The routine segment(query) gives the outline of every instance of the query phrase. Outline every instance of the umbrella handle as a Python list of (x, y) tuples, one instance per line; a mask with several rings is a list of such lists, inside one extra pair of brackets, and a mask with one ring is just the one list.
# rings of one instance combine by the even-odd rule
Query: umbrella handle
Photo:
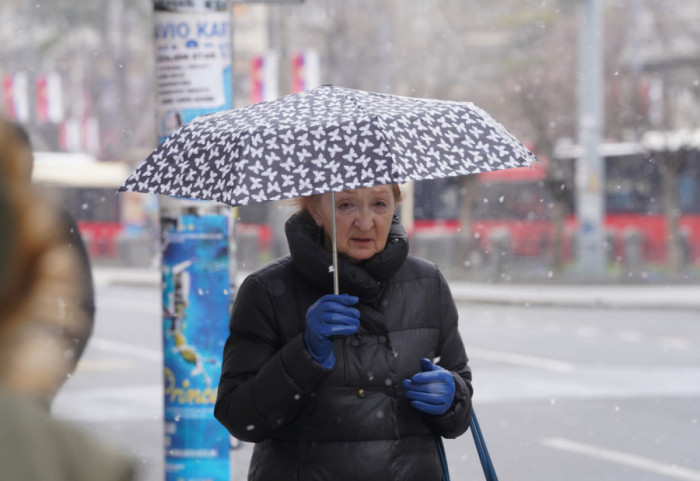
[(331, 191), (330, 194), (331, 205), (332, 227), (332, 260), (333, 264), (331, 267), (333, 275), (334, 289), (334, 294), (339, 294), (338, 264), (337, 245), (336, 211), (335, 206), (335, 192)]

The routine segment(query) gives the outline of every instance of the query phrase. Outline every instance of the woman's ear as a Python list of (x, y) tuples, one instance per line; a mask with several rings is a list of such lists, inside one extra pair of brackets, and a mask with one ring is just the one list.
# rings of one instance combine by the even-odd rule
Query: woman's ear
[(323, 227), (322, 222), (322, 218), (320, 214), (319, 209), (318, 203), (319, 202), (315, 201), (310, 203), (311, 204), (307, 206), (308, 210), (318, 227)]
[(323, 227), (322, 219), (318, 212), (317, 213), (316, 209), (311, 209), (313, 210), (310, 210), (312, 216), (318, 227)]

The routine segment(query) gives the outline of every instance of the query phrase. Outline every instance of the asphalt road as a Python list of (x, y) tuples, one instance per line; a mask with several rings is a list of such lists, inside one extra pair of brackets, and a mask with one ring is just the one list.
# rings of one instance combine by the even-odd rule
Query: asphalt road
[[(461, 330), (474, 374), (475, 406), (499, 479), (553, 481), (700, 480), (700, 313), (691, 310), (613, 309), (531, 307), (460, 304)], [(159, 290), (153, 287), (112, 286), (98, 289), (98, 313), (94, 335), (76, 374), (69, 380), (56, 400), (53, 410), (55, 416), (72, 420), (84, 428), (123, 447), (141, 463), (141, 480), (156, 481), (164, 479), (163, 460), (161, 323)], [(458, 439), (445, 441), (452, 479), (484, 479), (470, 433)], [(246, 444), (232, 452), (232, 481), (244, 480), (252, 447)]]

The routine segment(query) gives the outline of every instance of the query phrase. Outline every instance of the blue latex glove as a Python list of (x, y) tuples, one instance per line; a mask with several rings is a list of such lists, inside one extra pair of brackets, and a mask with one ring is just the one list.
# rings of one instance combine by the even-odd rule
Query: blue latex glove
[(360, 322), (360, 314), (357, 309), (350, 307), (358, 302), (358, 297), (343, 294), (339, 295), (331, 294), (322, 297), (308, 309), (306, 316), (307, 325), (304, 335), (304, 341), (313, 358), (327, 369), (331, 369), (335, 363), (335, 358), (331, 336), (354, 334), (358, 329)]
[(455, 385), (453, 376), (450, 372), (440, 367), (433, 364), (430, 360), (423, 358), (420, 362), (422, 372), (416, 374), (410, 379), (403, 380), (402, 384), (405, 390), (405, 397), (411, 400), (411, 404), (414, 408), (431, 415), (442, 415), (448, 410), (452, 403), (455, 392)]

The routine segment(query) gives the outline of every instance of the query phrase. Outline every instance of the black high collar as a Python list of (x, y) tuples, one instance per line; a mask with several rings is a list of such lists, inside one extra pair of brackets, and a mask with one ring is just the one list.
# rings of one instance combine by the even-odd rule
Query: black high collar
[[(338, 260), (338, 271), (340, 292), (357, 296), (366, 302), (371, 302), (379, 296), (380, 283), (391, 279), (403, 265), (408, 254), (408, 240), (404, 228), (394, 215), (385, 249), (365, 261), (355, 264), (347, 261), (340, 256)], [(285, 229), (291, 256), (294, 264), (306, 278), (324, 292), (333, 293), (333, 276), (329, 268), (332, 264), (332, 255), (323, 247), (324, 231), (318, 227), (308, 211), (302, 211), (289, 218), (285, 225)]]

